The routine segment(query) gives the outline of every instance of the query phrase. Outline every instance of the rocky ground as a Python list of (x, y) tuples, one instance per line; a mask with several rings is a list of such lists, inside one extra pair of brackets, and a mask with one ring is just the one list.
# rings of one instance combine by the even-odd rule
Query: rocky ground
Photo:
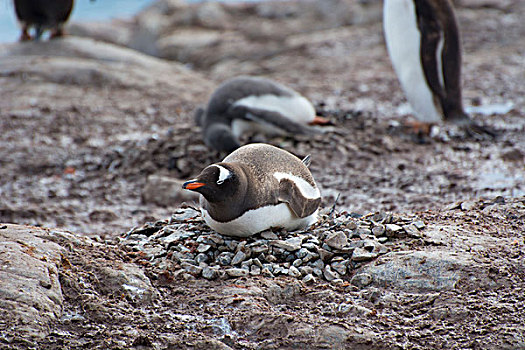
[[(174, 0), (157, 2), (130, 21), (70, 25), (72, 36), (60, 41), (0, 46), (0, 222), (34, 226), (1, 225), (0, 346), (8, 348), (200, 348), (205, 349), (298, 348), (525, 348), (524, 308), (525, 156), (525, 26), (519, 15), (523, 8), (521, 1), (458, 1), (458, 18), (463, 36), (464, 56), (464, 98), (476, 119), (499, 131), (497, 140), (463, 139), (453, 128), (443, 125), (434, 139), (417, 140), (403, 132), (401, 124), (410, 116), (385, 52), (380, 21), (380, 3), (347, 1), (287, 2), (227, 6), (213, 3), (189, 6)], [(323, 193), (323, 216), (318, 224), (303, 233), (267, 232), (247, 240), (231, 240), (211, 232), (196, 215), (194, 198), (179, 191), (180, 181), (194, 176), (205, 166), (224, 157), (205, 148), (192, 116), (221, 80), (240, 74), (264, 75), (282, 82), (305, 94), (336, 125), (314, 139), (277, 138), (265, 140), (301, 156), (312, 154), (312, 172)]]

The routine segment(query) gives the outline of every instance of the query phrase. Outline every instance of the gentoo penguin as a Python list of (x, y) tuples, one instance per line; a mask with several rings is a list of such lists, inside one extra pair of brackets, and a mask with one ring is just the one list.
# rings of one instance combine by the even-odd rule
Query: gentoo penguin
[(217, 150), (230, 152), (240, 147), (239, 137), (247, 131), (262, 132), (268, 134), (310, 134), (316, 132), (307, 124), (327, 124), (328, 120), (316, 116), (315, 110), (311, 102), (297, 92), (274, 81), (259, 77), (239, 76), (223, 83), (217, 88), (210, 98), (206, 110), (199, 109), (196, 114), (196, 123), (202, 127), (204, 140), (208, 146)]
[(32, 40), (29, 29), (35, 27), (35, 40), (39, 40), (45, 30), (51, 30), (51, 38), (54, 38), (63, 36), (63, 26), (69, 17), (73, 7), (73, 0), (14, 0), (14, 3), (16, 15), (22, 26), (22, 31), (20, 41)]
[(493, 134), (485, 128), (475, 124), (463, 109), (461, 87), (461, 53), (459, 32), (453, 8), (449, 0), (384, 0), (383, 22), (386, 44), (392, 64), (405, 94), (418, 120), (430, 124), (439, 123), (443, 120), (465, 127), (466, 133), (483, 134)]
[(240, 147), (221, 162), (208, 166), (194, 179), (184, 183), (183, 188), (201, 193), (200, 203), (202, 216), (208, 225), (217, 232), (228, 236), (247, 237), (273, 227), (294, 230), (304, 228), (316, 222), (318, 209), (321, 201), (320, 192), (306, 164), (309, 160), (309, 156), (303, 161), (285, 150), (267, 144), (255, 143)]

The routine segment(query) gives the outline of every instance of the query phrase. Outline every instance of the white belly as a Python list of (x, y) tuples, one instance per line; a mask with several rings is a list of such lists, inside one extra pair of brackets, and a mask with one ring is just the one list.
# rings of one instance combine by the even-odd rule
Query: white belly
[(385, 0), (384, 4), (383, 21), (387, 49), (394, 69), (407, 98), (417, 118), (424, 122), (432, 122), (436, 123), (442, 121), (442, 115), (434, 103), (433, 94), (426, 81), (423, 70), (420, 57), (420, 34), (417, 24), (415, 8), (413, 0)]
[(270, 124), (264, 124), (238, 119), (234, 119), (231, 126), (232, 132), (235, 137), (239, 138), (246, 133), (261, 133), (270, 136), (283, 135), (287, 134), (283, 130), (274, 126)]
[(315, 109), (309, 100), (300, 95), (288, 96), (280, 96), (269, 94), (265, 95), (255, 96), (254, 95), (243, 98), (235, 102), (234, 105), (238, 105), (252, 108), (277, 112), (298, 123), (307, 124), (315, 118)]
[(248, 211), (238, 218), (229, 222), (224, 223), (213, 220), (205, 209), (201, 208), (201, 212), (204, 219), (209, 226), (216, 231), (224, 235), (242, 237), (248, 237), (265, 230), (269, 229), (273, 227), (280, 228), (291, 231), (308, 227), (317, 221), (317, 211), (310, 215), (304, 218), (298, 218), (285, 203), (281, 203), (276, 206), (268, 206)]

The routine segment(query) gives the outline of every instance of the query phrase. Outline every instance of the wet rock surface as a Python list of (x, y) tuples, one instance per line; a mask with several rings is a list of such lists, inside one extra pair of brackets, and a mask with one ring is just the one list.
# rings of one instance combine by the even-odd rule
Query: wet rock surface
[[(156, 3), (131, 20), (83, 26), (89, 38), (72, 37), (50, 42), (0, 45), (0, 221), (55, 228), (49, 229), (8, 225), (0, 246), (1, 298), (0, 348), (199, 348), (204, 349), (373, 348), (521, 348), (525, 346), (523, 233), (525, 229), (523, 159), (525, 144), (524, 25), (520, 17), (523, 1), (456, 1), (464, 49), (463, 80), (465, 104), (472, 108), (474, 118), (498, 130), (497, 140), (464, 139), (453, 127), (441, 126), (432, 139), (413, 138), (401, 126), (408, 118), (405, 100), (388, 61), (375, 2), (339, 1), (286, 2), (241, 5), (189, 4), (171, 0)], [(258, 74), (277, 80), (311, 98), (318, 112), (336, 124), (314, 138), (246, 138), (278, 145), (299, 156), (312, 155), (311, 170), (323, 194), (322, 220), (306, 231), (289, 233), (266, 231), (250, 239), (236, 240), (213, 233), (198, 217), (193, 200), (177, 190), (179, 182), (195, 176), (204, 167), (225, 157), (207, 150), (193, 121), (194, 109), (204, 104), (212, 90), (223, 80), (239, 74)], [(145, 55), (132, 49), (180, 61), (169, 61)]]

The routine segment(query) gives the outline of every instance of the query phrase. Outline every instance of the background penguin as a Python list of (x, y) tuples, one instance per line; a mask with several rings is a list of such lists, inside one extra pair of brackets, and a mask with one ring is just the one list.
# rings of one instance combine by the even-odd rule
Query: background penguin
[(271, 80), (257, 77), (240, 76), (227, 81), (220, 85), (211, 96), (206, 110), (198, 109), (196, 113), (196, 123), (203, 128), (204, 141), (208, 146), (217, 150), (230, 152), (240, 147), (239, 137), (246, 132), (262, 132), (268, 134), (312, 134), (317, 132), (307, 124), (328, 124), (327, 120), (321, 117), (317, 117), (313, 105), (304, 97), (295, 91)]
[[(249, 144), (238, 149), (225, 158), (222, 162), (208, 166), (194, 179), (184, 183), (182, 188), (195, 191), (202, 195), (200, 200), (201, 210), (204, 219), (211, 228), (224, 235), (246, 237), (273, 227), (277, 227), (292, 230), (304, 228), (316, 222), (318, 208), (321, 201), (320, 192), (307, 166), (297, 157), (286, 151), (267, 144)], [(309, 162), (309, 156), (304, 161)]]
[(388, 52), (395, 71), (407, 98), (418, 120), (425, 123), (439, 123), (444, 120), (464, 127), (468, 134), (487, 134), (494, 136), (492, 132), (485, 128), (474, 123), (463, 109), (461, 87), (461, 53), (459, 32), (452, 5), (448, 0), (385, 0), (383, 16), (384, 31)]
[(14, 0), (14, 3), (16, 15), (22, 26), (22, 32), (20, 37), (20, 41), (32, 40), (28, 30), (33, 27), (35, 28), (35, 40), (39, 40), (45, 30), (51, 30), (50, 38), (54, 38), (63, 36), (63, 26), (69, 17), (73, 7), (73, 0)]

